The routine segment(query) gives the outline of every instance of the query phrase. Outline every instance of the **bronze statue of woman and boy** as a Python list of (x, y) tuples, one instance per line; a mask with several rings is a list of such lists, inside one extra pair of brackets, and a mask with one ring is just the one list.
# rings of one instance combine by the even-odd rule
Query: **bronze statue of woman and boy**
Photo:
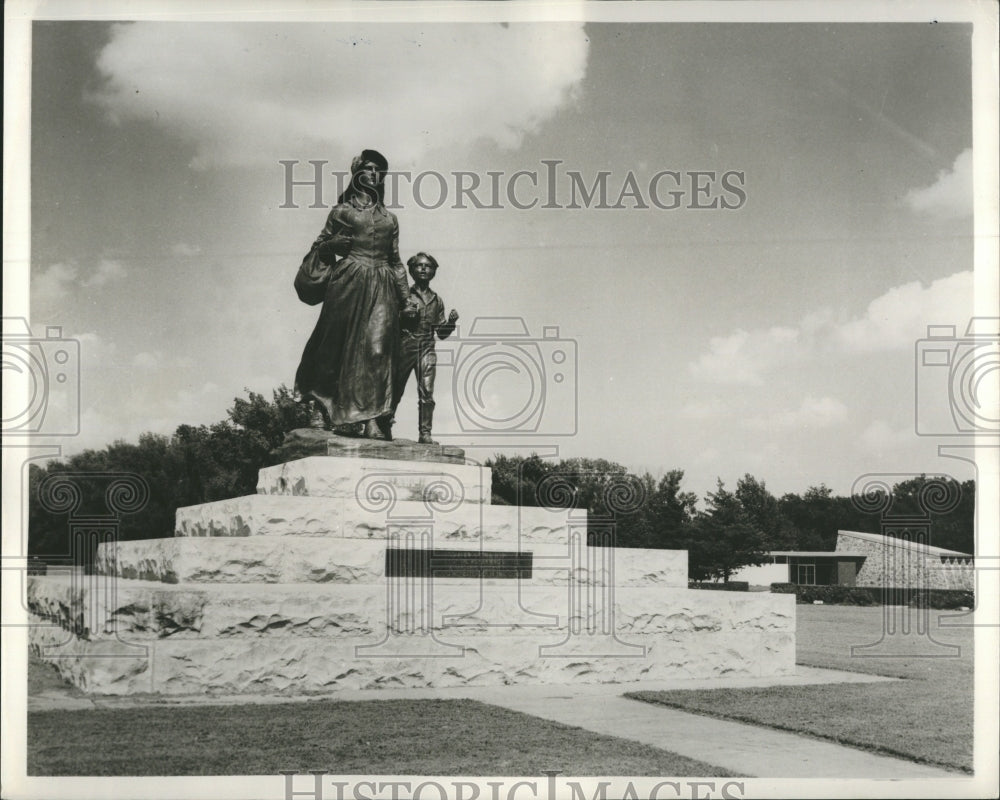
[(433, 392), (436, 366), (435, 337), (444, 339), (454, 331), (458, 315), (454, 309), (446, 318), (442, 300), (430, 287), (439, 265), (429, 254), (420, 251), (406, 262), (414, 285), (410, 286), (398, 251), (398, 219), (384, 206), (384, 179), (389, 167), (384, 155), (369, 149), (352, 160), (350, 181), (300, 267), (295, 284), (300, 299), (312, 305), (323, 303), (319, 318), (306, 345), (295, 378), (295, 389), (302, 401), (310, 404), (311, 425), (344, 434), (391, 440), (394, 415), (411, 373), (416, 373), (419, 419), (419, 442), (430, 444), (434, 405)]

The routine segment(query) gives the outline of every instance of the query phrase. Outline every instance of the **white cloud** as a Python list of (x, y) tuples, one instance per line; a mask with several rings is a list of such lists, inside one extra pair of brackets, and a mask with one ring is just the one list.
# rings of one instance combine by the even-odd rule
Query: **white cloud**
[[(106, 397), (93, 398), (82, 410), (79, 435), (60, 441), (67, 456), (87, 448), (101, 448), (119, 439), (135, 443), (141, 433), (150, 432), (167, 436), (172, 435), (180, 424), (209, 424), (225, 418), (225, 409), (232, 403), (232, 396), (213, 382), (207, 382), (198, 387), (169, 392), (149, 391), (149, 386), (143, 386), (136, 395), (130, 395), (113, 406)], [(90, 394), (84, 385), (84, 397)]]
[(707, 351), (688, 366), (695, 377), (721, 384), (762, 385), (768, 373), (825, 353), (858, 353), (912, 348), (916, 341), (925, 337), (927, 325), (946, 324), (963, 324), (973, 311), (973, 272), (965, 271), (935, 281), (926, 287), (918, 281), (892, 288), (871, 302), (863, 316), (838, 323), (828, 309), (807, 314), (796, 328), (776, 327), (751, 331), (739, 330), (729, 335), (710, 339)]
[(31, 294), (33, 304), (49, 305), (67, 296), (70, 287), (76, 279), (78, 272), (76, 265), (59, 262), (51, 265), (46, 270), (31, 274)]
[(951, 170), (940, 170), (936, 181), (932, 185), (910, 191), (904, 199), (906, 203), (912, 210), (947, 219), (952, 219), (970, 216), (973, 211), (973, 158), (972, 149), (968, 148), (958, 155)]
[(31, 281), (32, 304), (34, 308), (49, 311), (51, 307), (67, 297), (78, 287), (100, 287), (114, 280), (124, 277), (127, 273), (126, 267), (118, 260), (102, 259), (93, 270), (85, 273), (74, 263), (55, 263), (43, 270), (32, 272)]
[(116, 25), (96, 64), (106, 80), (94, 97), (114, 120), (149, 120), (191, 141), (196, 146), (195, 167), (273, 163), (276, 157), (347, 157), (367, 145), (384, 151), (394, 166), (406, 165), (433, 146), (448, 149), (486, 138), (510, 149), (573, 98), (586, 69), (588, 43), (582, 24), (510, 25), (430, 25), (418, 30), (408, 25), (314, 25), (279, 28), (249, 24), (133, 23)]
[(81, 280), (82, 287), (102, 286), (111, 281), (124, 277), (127, 273), (125, 266), (119, 262), (114, 260), (102, 259), (99, 263), (95, 271)]
[(695, 376), (718, 383), (760, 385), (763, 380), (763, 374), (789, 358), (789, 354), (797, 350), (799, 343), (799, 331), (791, 328), (774, 327), (767, 329), (750, 332), (739, 330), (728, 336), (714, 337), (709, 341), (709, 350), (689, 367)]
[(797, 409), (775, 412), (766, 417), (757, 417), (746, 419), (747, 427), (764, 430), (793, 430), (827, 428), (847, 420), (847, 408), (840, 400), (830, 397), (815, 398), (807, 396)]
[(116, 362), (117, 356), (117, 348), (114, 342), (107, 339), (94, 332), (85, 332), (73, 337), (79, 342), (82, 376), (86, 377), (85, 370), (95, 367), (105, 366)]
[(911, 427), (905, 428), (895, 428), (883, 420), (874, 420), (860, 435), (859, 442), (863, 450), (869, 453), (880, 455), (906, 447), (911, 446), (918, 442), (918, 438)]
[(132, 360), (132, 366), (139, 369), (150, 370), (186, 368), (191, 366), (195, 363), (191, 358), (184, 356), (168, 356), (158, 349), (154, 351), (144, 351), (135, 355)]
[(729, 406), (718, 397), (712, 396), (703, 401), (691, 401), (685, 404), (680, 410), (679, 415), (687, 419), (694, 420), (706, 420), (717, 419), (730, 413)]
[(173, 255), (184, 257), (190, 257), (195, 256), (201, 253), (201, 247), (196, 245), (192, 246), (184, 242), (178, 242), (172, 246), (171, 251)]
[(925, 288), (919, 281), (895, 287), (870, 303), (865, 316), (837, 327), (833, 332), (839, 345), (848, 351), (863, 352), (912, 347), (916, 341), (926, 335), (927, 325), (944, 324), (963, 325), (973, 310), (973, 272), (965, 271), (937, 280)]
[(140, 352), (133, 358), (132, 363), (133, 366), (140, 369), (150, 370), (157, 369), (160, 365), (160, 355), (147, 352)]

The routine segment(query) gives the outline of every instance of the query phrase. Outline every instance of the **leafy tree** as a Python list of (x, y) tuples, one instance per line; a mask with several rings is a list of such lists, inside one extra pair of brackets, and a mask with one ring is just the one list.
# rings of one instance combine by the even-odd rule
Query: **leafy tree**
[(822, 484), (817, 487), (810, 487), (801, 497), (796, 494), (785, 494), (779, 502), (780, 511), (789, 521), (795, 532), (795, 549), (804, 550), (832, 550), (835, 546), (837, 531), (839, 527), (836, 503), (829, 488)]
[(779, 502), (766, 488), (765, 483), (746, 473), (737, 483), (735, 496), (748, 519), (764, 536), (769, 549), (779, 550), (793, 548), (796, 540), (796, 532), (789, 521), (782, 512)]
[[(532, 456), (496, 456), (486, 463), (492, 470), (494, 504), (567, 505), (587, 511), (596, 526), (613, 519), (616, 546), (688, 549), (693, 576), (727, 578), (737, 567), (754, 561), (766, 549), (833, 550), (838, 529), (880, 532), (880, 516), (861, 512), (850, 497), (836, 497), (827, 486), (810, 487), (803, 495), (787, 494), (776, 500), (763, 482), (748, 474), (738, 481), (735, 492), (727, 492), (722, 484), (706, 497), (707, 510), (698, 513), (696, 495), (681, 490), (684, 472), (674, 469), (656, 481), (650, 474), (635, 475), (622, 465), (605, 459), (577, 458), (554, 461)], [(87, 450), (60, 462), (29, 466), (29, 554), (53, 559), (70, 555), (66, 514), (57, 514), (39, 502), (39, 487), (47, 476), (65, 471), (92, 475), (75, 479), (83, 495), (78, 514), (105, 514), (103, 476), (113, 471), (140, 475), (150, 488), (147, 505), (120, 520), (121, 539), (171, 537), (176, 508), (255, 493), (258, 469), (273, 462), (273, 453), (288, 431), (308, 425), (307, 412), (282, 385), (268, 399), (247, 389), (245, 397), (236, 398), (225, 419), (210, 425), (179, 425), (171, 437), (145, 433), (134, 443), (117, 441), (104, 448)], [(972, 480), (950, 486), (959, 499), (954, 510), (932, 515), (931, 544), (968, 553), (974, 550), (975, 484)], [(921, 476), (900, 482), (892, 490), (892, 513), (920, 511), (929, 478)]]
[(255, 492), (258, 469), (269, 463), (269, 452), (279, 444), (288, 430), (308, 424), (305, 410), (293, 400), (289, 390), (283, 386), (274, 391), (271, 403), (261, 395), (248, 391), (248, 399), (236, 398), (227, 419), (208, 426), (180, 425), (172, 437), (146, 433), (141, 435), (137, 444), (118, 441), (100, 450), (87, 450), (60, 462), (49, 462), (44, 468), (33, 464), (29, 470), (29, 554), (59, 560), (70, 555), (68, 513), (51, 511), (39, 498), (39, 487), (48, 475), (70, 472), (87, 474), (73, 478), (83, 497), (76, 514), (108, 515), (104, 499), (108, 473), (128, 473), (140, 476), (148, 487), (148, 500), (142, 508), (119, 519), (119, 537), (123, 540), (172, 536), (176, 508)]
[(896, 484), (892, 490), (891, 503), (887, 513), (892, 516), (929, 517), (927, 544), (970, 554), (974, 552), (975, 483), (971, 480), (961, 483), (949, 478), (929, 476), (922, 474)]
[(608, 523), (613, 523), (616, 547), (644, 547), (655, 538), (648, 504), (658, 488), (650, 475), (637, 476), (620, 464), (603, 459), (573, 458), (556, 462), (543, 459), (536, 454), (527, 457), (498, 455), (486, 463), (493, 471), (493, 503), (586, 510), (588, 515), (590, 538), (607, 531)]
[(656, 483), (647, 503), (645, 512), (646, 524), (646, 536), (641, 546), (650, 548), (677, 549), (685, 549), (687, 545), (688, 526), (696, 514), (697, 497), (694, 493), (681, 491), (680, 487), (685, 473), (680, 470), (670, 470)]
[(767, 543), (764, 534), (750, 519), (735, 494), (726, 490), (720, 479), (716, 491), (706, 494), (706, 510), (698, 514), (688, 526), (689, 575), (696, 580), (720, 578), (727, 583), (733, 572), (746, 565), (757, 565), (763, 563), (766, 557)]

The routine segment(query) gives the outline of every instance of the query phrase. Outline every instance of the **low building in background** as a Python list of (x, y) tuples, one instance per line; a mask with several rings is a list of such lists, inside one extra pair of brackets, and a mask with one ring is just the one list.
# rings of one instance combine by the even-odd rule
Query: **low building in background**
[(791, 583), (799, 585), (827, 585), (974, 590), (974, 556), (926, 544), (918, 540), (870, 533), (840, 530), (834, 551), (803, 551), (785, 550), (768, 552), (766, 563), (758, 566), (746, 566), (730, 577), (735, 581), (746, 581), (752, 585), (768, 585), (772, 583)]
[(856, 586), (885, 586), (915, 588), (975, 590), (974, 559), (972, 555), (929, 545), (917, 539), (899, 538), (878, 534), (839, 530), (835, 551), (859, 553), (865, 556), (856, 575)]

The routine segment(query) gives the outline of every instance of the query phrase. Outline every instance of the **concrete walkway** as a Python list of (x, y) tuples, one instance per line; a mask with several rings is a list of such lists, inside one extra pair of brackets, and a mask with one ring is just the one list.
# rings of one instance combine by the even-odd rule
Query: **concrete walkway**
[(963, 774), (883, 756), (794, 733), (699, 715), (623, 697), (624, 692), (714, 688), (737, 688), (838, 683), (870, 683), (896, 680), (880, 676), (798, 666), (795, 675), (772, 678), (720, 678), (709, 680), (648, 681), (625, 684), (475, 687), (360, 690), (302, 696), (280, 695), (179, 695), (86, 696), (52, 691), (28, 698), (29, 711), (143, 707), (154, 705), (214, 705), (297, 702), (323, 700), (352, 701), (400, 699), (471, 699), (599, 733), (639, 742), (712, 764), (743, 776), (773, 778), (934, 779), (953, 780)]
[(882, 756), (793, 733), (693, 714), (671, 708), (629, 699), (612, 692), (588, 697), (568, 696), (564, 686), (547, 693), (540, 692), (527, 696), (504, 692), (484, 693), (479, 699), (514, 710), (603, 734), (636, 741), (715, 765), (744, 776), (768, 778), (895, 779), (954, 779), (958, 774), (900, 759)]

